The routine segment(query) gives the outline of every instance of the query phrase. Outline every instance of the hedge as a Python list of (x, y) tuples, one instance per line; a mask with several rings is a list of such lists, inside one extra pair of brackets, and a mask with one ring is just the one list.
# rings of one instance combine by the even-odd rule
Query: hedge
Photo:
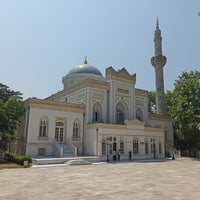
[(10, 160), (8, 161), (14, 162), (18, 164), (23, 165), (24, 163), (24, 161), (28, 161), (28, 164), (31, 164), (32, 162), (32, 157), (28, 155), (18, 155), (16, 156), (8, 154), (5, 154), (5, 159)]

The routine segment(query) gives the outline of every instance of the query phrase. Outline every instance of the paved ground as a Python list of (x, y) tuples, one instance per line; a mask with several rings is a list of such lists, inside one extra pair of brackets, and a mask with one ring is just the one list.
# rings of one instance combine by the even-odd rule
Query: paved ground
[(200, 161), (188, 159), (178, 159), (180, 160), (161, 162), (149, 162), (143, 163), (139, 162), (113, 163), (108, 164), (104, 163), (91, 165), (77, 166), (44, 167), (40, 168), (33, 168), (11, 169), (0, 170), (0, 200), (54, 200), (72, 200), (82, 199), (93, 200), (107, 199), (140, 200), (191, 200), (200, 199)]

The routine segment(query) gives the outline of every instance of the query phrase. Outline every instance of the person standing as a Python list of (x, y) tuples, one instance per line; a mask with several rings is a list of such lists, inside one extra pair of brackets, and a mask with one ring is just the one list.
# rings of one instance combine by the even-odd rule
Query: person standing
[(117, 151), (113, 150), (113, 161), (117, 160), (116, 159), (116, 152)]
[(120, 149), (118, 152), (118, 161), (120, 161)]
[(129, 160), (131, 160), (132, 156), (132, 152), (130, 150), (129, 152)]

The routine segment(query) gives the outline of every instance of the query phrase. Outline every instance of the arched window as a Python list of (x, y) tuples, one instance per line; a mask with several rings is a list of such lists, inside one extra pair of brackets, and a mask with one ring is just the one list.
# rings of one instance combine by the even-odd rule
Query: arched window
[(59, 142), (63, 142), (64, 134), (64, 122), (62, 121), (56, 121), (55, 134), (55, 139)]
[(48, 125), (48, 121), (47, 117), (42, 117), (40, 121), (39, 132), (39, 137), (47, 137)]
[(125, 116), (125, 109), (122, 103), (118, 103), (116, 107), (116, 124), (124, 124)]
[(73, 138), (79, 138), (80, 136), (80, 121), (76, 119), (73, 124)]
[(93, 109), (93, 122), (102, 122), (102, 109), (100, 103), (99, 104), (98, 102), (94, 104)]
[(135, 138), (133, 140), (133, 154), (138, 154), (139, 153), (139, 149), (138, 140), (139, 139)]
[(141, 109), (142, 108), (137, 108), (136, 113), (136, 117), (139, 121), (143, 121), (143, 113)]

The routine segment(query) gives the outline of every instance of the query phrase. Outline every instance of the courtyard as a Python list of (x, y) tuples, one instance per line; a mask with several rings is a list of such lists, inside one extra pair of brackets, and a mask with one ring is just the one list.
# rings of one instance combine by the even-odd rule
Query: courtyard
[(20, 168), (18, 169), (6, 169), (0, 170), (0, 200), (30, 200), (34, 199), (43, 200), (63, 199), (68, 200), (84, 199), (91, 200), (123, 199), (148, 200), (177, 200), (182, 199), (187, 200), (200, 199), (200, 161), (187, 158), (181, 158), (174, 161), (170, 160), (161, 162), (124, 162), (98, 163), (91, 165), (65, 166)]

